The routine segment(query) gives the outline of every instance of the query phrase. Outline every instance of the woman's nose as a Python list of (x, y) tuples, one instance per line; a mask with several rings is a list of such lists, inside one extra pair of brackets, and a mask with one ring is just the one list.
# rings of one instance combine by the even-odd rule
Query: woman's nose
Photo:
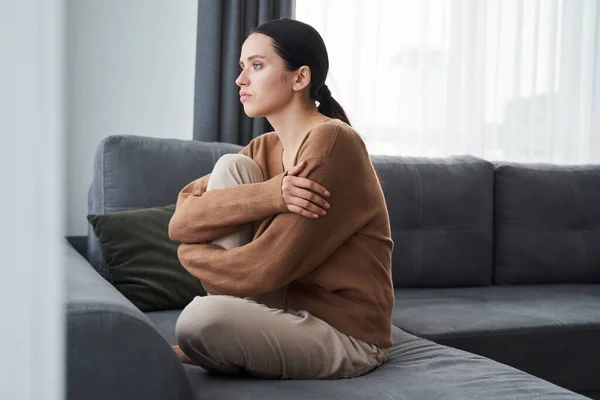
[(240, 87), (244, 85), (247, 85), (248, 81), (247, 83), (248, 80), (244, 71), (242, 71), (238, 76), (235, 82)]

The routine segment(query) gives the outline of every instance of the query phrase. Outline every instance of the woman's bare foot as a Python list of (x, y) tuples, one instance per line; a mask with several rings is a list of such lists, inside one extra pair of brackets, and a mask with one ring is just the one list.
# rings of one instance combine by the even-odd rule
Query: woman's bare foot
[(183, 352), (177, 344), (176, 346), (172, 346), (173, 349), (179, 358), (183, 363), (194, 365), (193, 361), (184, 353)]

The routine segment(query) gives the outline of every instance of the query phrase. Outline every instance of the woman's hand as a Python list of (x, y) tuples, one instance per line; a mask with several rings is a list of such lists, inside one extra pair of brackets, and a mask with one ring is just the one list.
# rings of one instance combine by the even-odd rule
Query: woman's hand
[(295, 176), (305, 167), (306, 162), (301, 162), (290, 170), (287, 175), (283, 178), (282, 187), (282, 196), (287, 205), (289, 211), (310, 218), (316, 218), (326, 215), (330, 205), (322, 196), (329, 196), (330, 194), (326, 189), (317, 183), (308, 179)]

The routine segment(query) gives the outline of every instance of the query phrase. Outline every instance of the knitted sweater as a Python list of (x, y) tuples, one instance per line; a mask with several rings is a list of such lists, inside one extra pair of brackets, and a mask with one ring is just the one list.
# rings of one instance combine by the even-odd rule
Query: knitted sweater
[[(357, 339), (386, 348), (392, 344), (391, 320), (394, 298), (391, 270), (391, 258), (393, 247), (389, 218), (383, 192), (363, 140), (350, 126), (337, 119), (332, 119), (317, 126), (306, 134), (296, 155), (294, 165), (305, 160), (306, 165), (299, 175), (319, 183), (332, 194), (325, 199), (332, 205), (325, 216), (313, 219), (290, 212), (282, 197), (281, 186), (285, 173), (282, 161), (283, 146), (275, 132), (267, 133), (255, 139), (241, 151), (259, 165), (265, 178), (264, 182), (206, 191), (210, 174), (198, 179), (184, 187), (179, 194), (175, 213), (169, 224), (169, 234), (172, 240), (182, 242), (177, 253), (182, 265), (201, 281), (208, 293), (246, 297), (274, 291), (287, 286), (285, 305), (295, 310), (306, 310), (340, 331)], [(207, 242), (227, 235), (254, 221), (260, 221), (253, 240), (246, 245), (228, 250)]]

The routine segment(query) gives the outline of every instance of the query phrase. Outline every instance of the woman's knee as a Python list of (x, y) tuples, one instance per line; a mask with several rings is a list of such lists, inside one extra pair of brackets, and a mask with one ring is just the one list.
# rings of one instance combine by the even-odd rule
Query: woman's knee
[(221, 156), (214, 166), (213, 171), (222, 169), (229, 170), (247, 170), (254, 174), (260, 175), (262, 178), (262, 171), (259, 165), (251, 158), (245, 155), (241, 154), (226, 154)]
[(224, 164), (226, 165), (239, 163), (240, 164), (248, 163), (249, 164), (256, 164), (251, 158), (243, 154), (239, 153), (229, 153), (221, 156), (216, 162), (215, 167), (218, 165)]
[(177, 343), (184, 354), (191, 359), (193, 363), (211, 371), (218, 371), (228, 373), (238, 372), (239, 367), (230, 361), (236, 358), (230, 355), (232, 348), (228, 343), (232, 342), (228, 339), (224, 340), (226, 345), (223, 345), (223, 337), (234, 330), (235, 319), (231, 317), (231, 309), (237, 305), (231, 299), (241, 300), (230, 296), (206, 296), (204, 297), (196, 297), (182, 312), (176, 323), (176, 335)]
[(237, 185), (253, 183), (258, 183), (264, 181), (263, 173), (259, 165), (250, 158), (242, 154), (226, 154), (219, 158), (214, 167), (208, 185), (207, 190), (216, 189), (220, 189)]
[(226, 326), (232, 323), (230, 315), (232, 314), (227, 309), (231, 307), (228, 296), (206, 296), (202, 297), (198, 296), (189, 304), (184, 309), (180, 315), (176, 323), (176, 336), (178, 344), (183, 347), (188, 343), (209, 340), (211, 335), (218, 334), (228, 327)]

